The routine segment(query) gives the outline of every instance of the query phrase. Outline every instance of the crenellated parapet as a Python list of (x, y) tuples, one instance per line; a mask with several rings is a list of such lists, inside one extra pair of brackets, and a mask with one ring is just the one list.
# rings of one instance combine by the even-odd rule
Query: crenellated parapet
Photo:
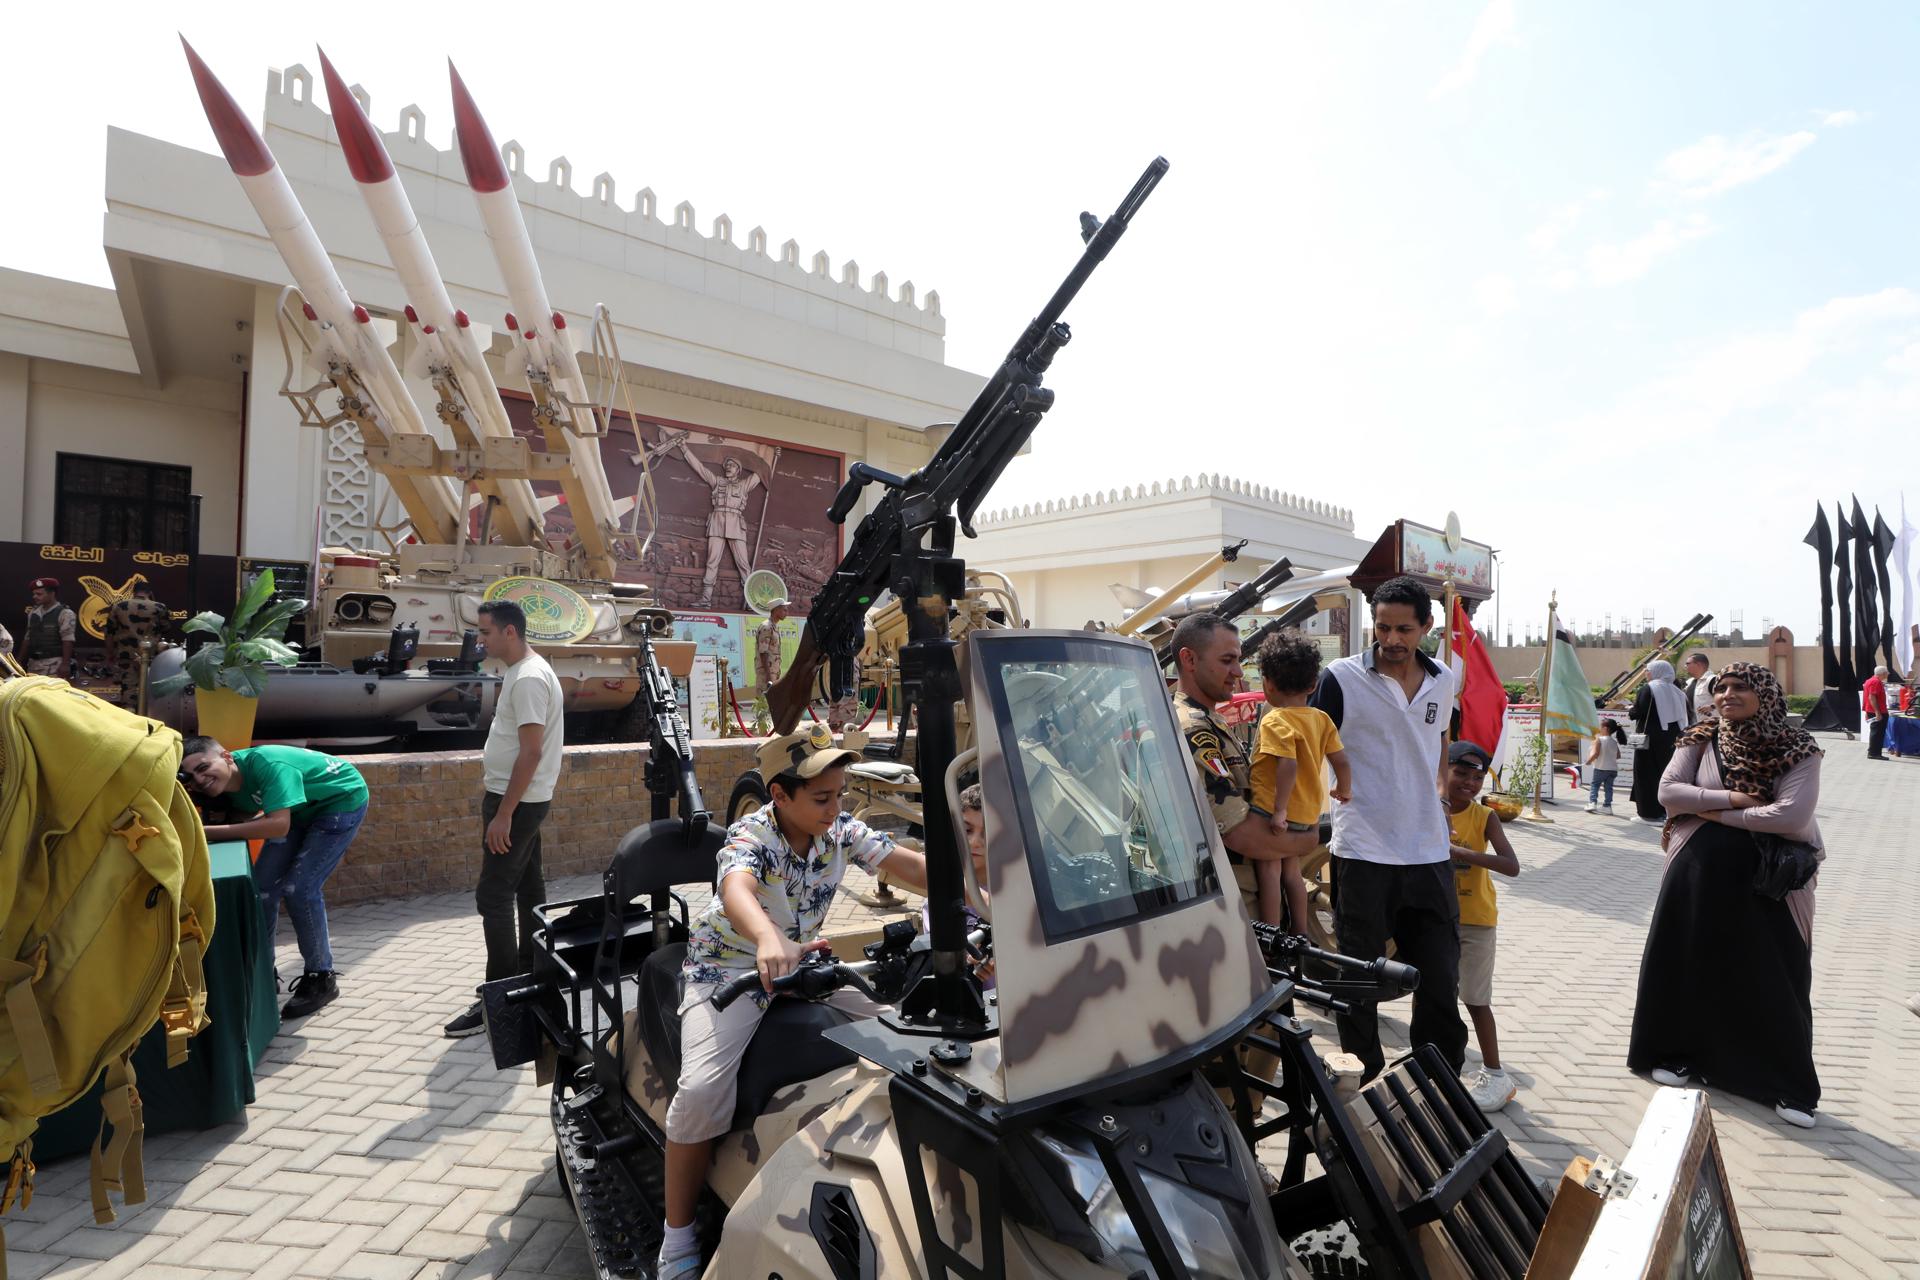
[(1050, 518), (1079, 511), (1097, 511), (1162, 504), (1170, 501), (1210, 497), (1229, 498), (1300, 518), (1315, 520), (1351, 533), (1354, 513), (1349, 509), (1235, 477), (1216, 473), (1181, 477), (1134, 486), (1090, 492), (995, 510), (979, 517), (980, 528), (1011, 525), (1023, 521)]
[[(702, 222), (691, 200), (681, 200), (663, 213), (657, 193), (643, 185), (623, 204), (620, 183), (610, 171), (596, 174), (584, 196), (573, 188), (573, 164), (565, 155), (548, 161), (542, 178), (530, 173), (524, 146), (509, 139), (500, 148), (537, 248), (568, 252), (623, 272), (656, 276), (668, 283), (716, 291), (813, 324), (852, 333), (848, 323), (801, 305), (782, 304), (766, 285), (825, 301), (920, 331), (916, 344), (945, 335), (939, 294), (906, 280), (895, 286), (885, 270), (866, 275), (851, 257), (838, 265), (823, 248), (806, 255), (792, 238), (775, 246), (766, 228), (756, 225), (737, 243), (734, 219), (725, 211)], [(306, 66), (298, 64), (268, 72), (266, 122), (269, 129), (293, 134), (329, 147), (335, 146), (331, 118), (315, 100), (316, 78)], [(415, 103), (399, 110), (396, 132), (381, 131), (396, 167), (465, 185), (459, 153), (428, 141), (426, 113)], [(269, 142), (291, 175), (320, 177), (303, 160), (325, 165), (324, 154), (305, 155), (270, 133)], [(445, 221), (465, 221), (457, 200), (434, 208)], [(356, 84), (352, 94), (372, 116), (370, 95)], [(915, 354), (939, 356), (931, 348)]]

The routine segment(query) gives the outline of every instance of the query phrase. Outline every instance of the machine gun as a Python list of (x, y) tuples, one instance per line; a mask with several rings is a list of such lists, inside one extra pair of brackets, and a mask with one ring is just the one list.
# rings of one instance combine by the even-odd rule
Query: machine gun
[(644, 775), (651, 799), (651, 819), (656, 821), (672, 817), (673, 800), (677, 797), (688, 845), (699, 842), (705, 833), (710, 817), (697, 781), (690, 734), (677, 703), (672, 678), (660, 665), (650, 636), (643, 630), (640, 639), (641, 698), (646, 709), (649, 728), (649, 748)]
[[(971, 539), (975, 512), (997, 478), (1030, 437), (1055, 397), (1041, 382), (1052, 360), (1072, 335), (1060, 316), (1127, 228), (1131, 219), (1168, 169), (1165, 159), (1156, 157), (1104, 224), (1085, 211), (1079, 217), (1085, 249), (1073, 269), (1025, 330), (931, 460), (908, 477), (897, 477), (861, 462), (853, 465), (827, 516), (836, 524), (844, 523), (868, 482), (880, 482), (888, 491), (861, 524), (838, 568), (813, 600), (792, 666), (768, 694), (776, 733), (788, 733), (797, 725), (821, 666), (830, 662), (830, 694), (840, 696), (853, 686), (855, 660), (863, 642), (865, 612), (885, 590), (894, 589), (913, 614), (913, 598), (901, 593), (897, 558), (917, 552), (927, 532), (945, 521), (945, 548), (951, 548), (951, 510), (956, 512), (961, 530)], [(942, 594), (950, 598), (962, 594), (965, 584), (955, 579)]]
[(1595, 699), (1595, 708), (1602, 708), (1631, 691), (1653, 661), (1678, 653), (1682, 647), (1710, 623), (1713, 615), (1697, 613), (1665, 643), (1657, 647), (1632, 668), (1615, 679), (1611, 685)]
[[(831, 692), (837, 697), (851, 688), (868, 609), (884, 591), (891, 591), (906, 612), (909, 638), (900, 655), (903, 702), (919, 719), (916, 768), (921, 779), (943, 779), (957, 749), (955, 707), (962, 690), (948, 623), (952, 602), (965, 594), (965, 562), (953, 555), (955, 525), (972, 538), (974, 513), (997, 478), (1031, 435), (1055, 398), (1041, 382), (1055, 355), (1072, 337), (1061, 316), (1169, 168), (1165, 158), (1154, 159), (1104, 224), (1086, 211), (1079, 216), (1085, 250), (932, 458), (908, 477), (895, 477), (863, 463), (854, 465), (827, 513), (830, 521), (843, 524), (868, 483), (881, 483), (888, 492), (861, 521), (838, 567), (814, 599), (791, 668), (767, 695), (778, 734), (793, 731), (822, 666), (830, 664)], [(979, 989), (968, 977), (961, 861), (945, 789), (934, 784), (923, 791), (932, 969), (905, 994), (900, 1007), (902, 1024), (919, 1033), (967, 1039), (989, 1034), (990, 1022)]]

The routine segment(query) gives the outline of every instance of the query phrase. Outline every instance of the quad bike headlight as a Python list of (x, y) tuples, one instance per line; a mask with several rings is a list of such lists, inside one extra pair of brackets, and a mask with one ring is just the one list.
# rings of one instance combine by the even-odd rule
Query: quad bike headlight
[[(1229, 1208), (1215, 1196), (1144, 1169), (1140, 1173), (1150, 1203), (1161, 1218), (1189, 1273), (1199, 1280), (1230, 1280), (1281, 1275), (1277, 1234), (1272, 1228), (1250, 1232), (1250, 1240), (1235, 1230)], [(1057, 1162), (1101, 1247), (1097, 1262), (1114, 1267), (1121, 1275), (1152, 1274), (1152, 1266), (1138, 1229), (1097, 1155), (1080, 1147), (1072, 1137), (1043, 1131), (1035, 1136), (1037, 1144)], [(1260, 1200), (1258, 1175), (1249, 1167), (1254, 1199)]]

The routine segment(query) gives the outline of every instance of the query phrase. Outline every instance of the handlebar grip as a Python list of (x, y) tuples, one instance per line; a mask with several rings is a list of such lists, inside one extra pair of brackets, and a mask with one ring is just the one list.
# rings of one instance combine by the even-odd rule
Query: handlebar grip
[(714, 1008), (718, 1011), (723, 1010), (740, 997), (753, 990), (760, 988), (761, 984), (758, 972), (744, 975), (727, 984), (713, 999)]

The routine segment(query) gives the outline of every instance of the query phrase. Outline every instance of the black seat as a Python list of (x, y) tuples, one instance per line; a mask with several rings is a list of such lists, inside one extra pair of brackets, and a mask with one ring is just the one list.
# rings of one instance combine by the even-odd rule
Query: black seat
[[(858, 1059), (852, 1052), (824, 1038), (822, 1032), (854, 1020), (854, 1016), (826, 1004), (793, 998), (773, 999), (745, 1053), (738, 1075), (738, 1095), (731, 1127), (736, 1130), (750, 1127), (779, 1089), (851, 1066)], [(680, 1001), (683, 992), (682, 969), (686, 947), (683, 942), (655, 950), (642, 964), (638, 976), (638, 1020), (640, 1037), (660, 1075), (677, 1086), (682, 1060)]]

